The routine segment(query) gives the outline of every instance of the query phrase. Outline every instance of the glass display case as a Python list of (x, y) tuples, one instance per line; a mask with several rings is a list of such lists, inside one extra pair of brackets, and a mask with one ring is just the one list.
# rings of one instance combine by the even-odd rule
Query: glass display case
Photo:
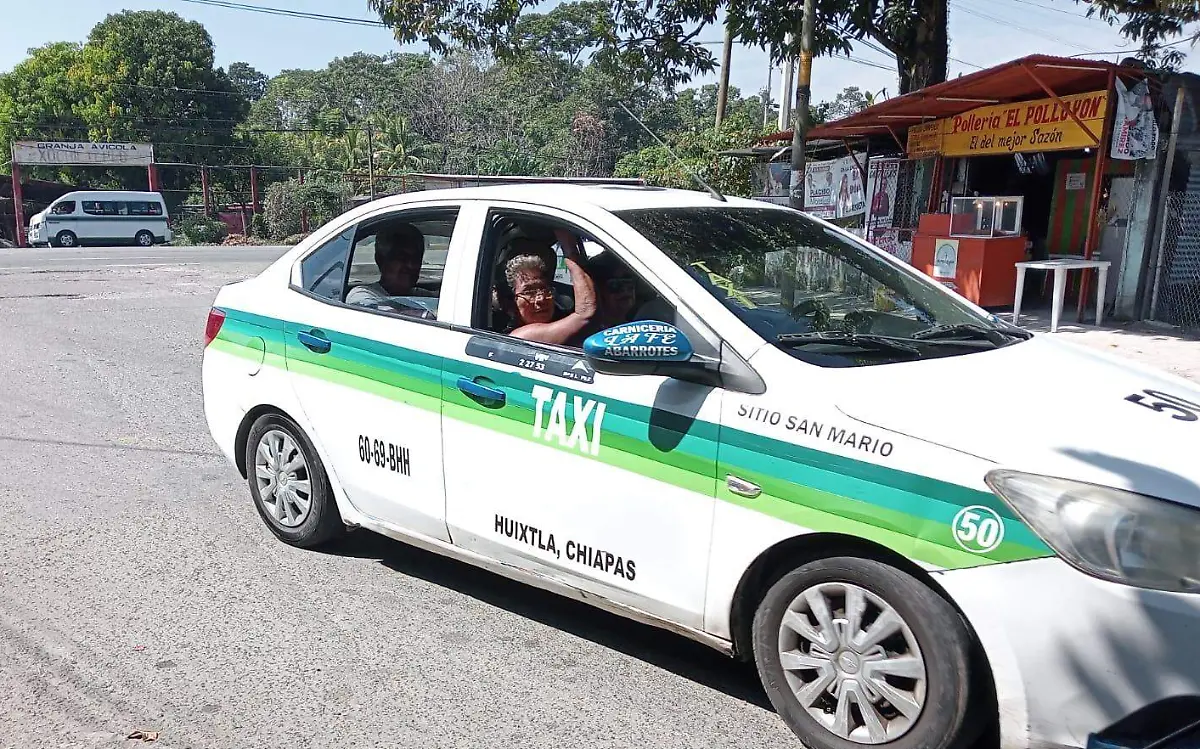
[(1007, 237), (1020, 235), (1024, 196), (966, 196), (951, 198), (951, 210), (950, 235), (957, 237)]

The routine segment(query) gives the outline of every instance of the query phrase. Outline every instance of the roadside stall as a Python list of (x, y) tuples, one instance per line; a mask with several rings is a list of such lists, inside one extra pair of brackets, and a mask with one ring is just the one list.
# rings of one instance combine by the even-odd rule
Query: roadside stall
[[(906, 231), (912, 245), (904, 260), (983, 307), (1009, 307), (1015, 303), (1018, 261), (1092, 257), (1098, 253), (1106, 212), (1114, 201), (1127, 200), (1135, 158), (1153, 158), (1155, 149), (1145, 141), (1158, 135), (1129, 129), (1121, 118), (1114, 136), (1114, 120), (1124, 117), (1131, 97), (1144, 96), (1144, 70), (1103, 62), (1035, 55), (996, 66), (877, 104), (846, 118), (811, 129), (808, 140), (840, 139), (851, 149), (850, 140), (876, 141), (885, 135), (902, 154), (891, 170), (910, 175), (904, 195), (883, 192), (882, 199), (906, 204), (906, 215), (891, 215), (890, 227), (867, 224), (869, 240), (886, 247), (887, 232)], [(865, 199), (873, 210), (881, 199), (877, 180), (869, 180)], [(1088, 290), (1086, 274), (1078, 301), (1081, 308)], [(1043, 280), (1030, 273), (1028, 281), (1036, 287)]]

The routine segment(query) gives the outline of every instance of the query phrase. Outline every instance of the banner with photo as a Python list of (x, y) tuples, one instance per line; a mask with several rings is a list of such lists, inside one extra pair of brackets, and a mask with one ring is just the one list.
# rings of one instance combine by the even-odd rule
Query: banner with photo
[(871, 159), (868, 169), (868, 182), (867, 197), (870, 202), (866, 223), (867, 227), (866, 239), (883, 250), (907, 262), (911, 259), (911, 239), (906, 231), (904, 238), (895, 227), (896, 205), (901, 159), (879, 157)]
[(1115, 80), (1115, 99), (1117, 104), (1114, 118), (1111, 145), (1111, 158), (1119, 160), (1151, 160), (1155, 158), (1158, 145), (1159, 132), (1149, 91), (1148, 85), (1144, 79), (1129, 89), (1118, 76)]
[(805, 180), (805, 211), (823, 219), (839, 219), (862, 214), (866, 208), (865, 192), (861, 172), (853, 156), (846, 156), (835, 160), (806, 163)]

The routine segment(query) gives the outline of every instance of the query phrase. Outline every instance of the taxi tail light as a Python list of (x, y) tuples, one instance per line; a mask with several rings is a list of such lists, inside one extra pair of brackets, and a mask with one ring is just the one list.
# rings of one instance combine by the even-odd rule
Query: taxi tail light
[(206, 322), (204, 346), (207, 347), (217, 336), (225, 320), (225, 312), (216, 308), (210, 309)]

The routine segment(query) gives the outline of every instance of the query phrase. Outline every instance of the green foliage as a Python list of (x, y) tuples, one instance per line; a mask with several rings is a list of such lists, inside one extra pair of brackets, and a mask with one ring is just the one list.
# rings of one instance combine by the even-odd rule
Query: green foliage
[(228, 229), (223, 221), (200, 214), (189, 214), (181, 220), (178, 232), (183, 235), (187, 243), (192, 245), (219, 244), (228, 234)]
[(270, 235), (264, 213), (255, 213), (250, 224), (250, 235), (257, 238), (266, 238)]
[(1194, 45), (1200, 38), (1200, 9), (1200, 3), (1195, 0), (1160, 0), (1156, 2), (1147, 2), (1143, 0), (1075, 0), (1087, 5), (1087, 17), (1097, 17), (1113, 25), (1120, 24), (1122, 35), (1143, 45), (1139, 55), (1153, 67), (1168, 70), (1177, 69), (1186, 60), (1186, 52), (1177, 46), (1168, 48), (1164, 46), (1182, 36)]
[[(82, 95), (78, 80), (71, 75), (80, 57), (80, 45), (58, 41), (30, 50), (30, 56), (6, 74), (0, 75), (0, 153), (11, 154), (11, 142), (29, 137), (52, 140), (73, 140), (86, 135), (87, 126), (74, 110), (73, 105)], [(62, 174), (49, 167), (30, 171), (33, 178), (58, 179)]]
[(676, 159), (662, 146), (654, 145), (623, 157), (616, 165), (615, 177), (640, 177), (651, 185), (683, 189), (704, 190), (689, 174), (688, 169), (719, 191), (726, 195), (747, 196), (751, 195), (751, 160), (719, 155), (722, 150), (746, 146), (762, 134), (759, 124), (741, 117), (724, 120), (720, 132), (711, 126), (700, 130), (682, 132), (663, 139), (680, 158)]
[[(673, 87), (689, 81), (694, 73), (710, 73), (716, 69), (716, 58), (699, 40), (722, 8), (737, 40), (773, 50), (777, 60), (798, 57), (802, 4), (791, 0), (638, 0), (614, 0), (601, 4), (587, 3), (576, 24), (558, 23), (563, 37), (540, 34), (540, 20), (553, 17), (558, 8), (543, 16), (521, 12), (539, 6), (544, 0), (482, 4), (469, 0), (368, 0), (368, 5), (391, 27), (400, 42), (426, 41), (436, 54), (460, 45), (468, 50), (487, 51), (504, 62), (522, 56), (532, 43), (563, 40), (565, 49), (577, 48), (579, 35), (591, 36), (592, 62), (625, 85)], [(945, 79), (948, 49), (946, 0), (817, 0), (815, 40), (817, 54), (851, 53), (855, 39), (871, 38), (897, 56), (901, 94)]]
[(346, 208), (347, 195), (338, 187), (317, 182), (301, 183), (293, 178), (285, 182), (277, 182), (268, 188), (264, 204), (265, 221), (269, 238), (279, 240), (301, 232), (301, 217), (306, 211), (310, 228), (316, 228), (342, 213)]
[[(0, 77), (0, 150), (7, 152), (12, 140), (25, 137), (48, 139), (153, 142), (158, 161), (229, 163), (237, 158), (233, 124), (246, 118), (248, 104), (233, 87), (225, 73), (213, 67), (214, 52), (211, 38), (200, 23), (186, 21), (176, 14), (157, 11), (128, 11), (108, 16), (93, 28), (85, 44), (54, 43), (31, 51), (30, 57)], [(76, 180), (96, 186), (122, 186), (128, 170), (71, 167), (52, 174), (43, 169), (30, 176)], [(197, 177), (193, 171), (162, 170), (162, 188), (169, 191), (187, 189)]]
[(265, 95), (270, 78), (245, 62), (233, 62), (229, 67), (227, 75), (235, 89), (240, 93), (245, 100), (252, 103), (258, 101)]

